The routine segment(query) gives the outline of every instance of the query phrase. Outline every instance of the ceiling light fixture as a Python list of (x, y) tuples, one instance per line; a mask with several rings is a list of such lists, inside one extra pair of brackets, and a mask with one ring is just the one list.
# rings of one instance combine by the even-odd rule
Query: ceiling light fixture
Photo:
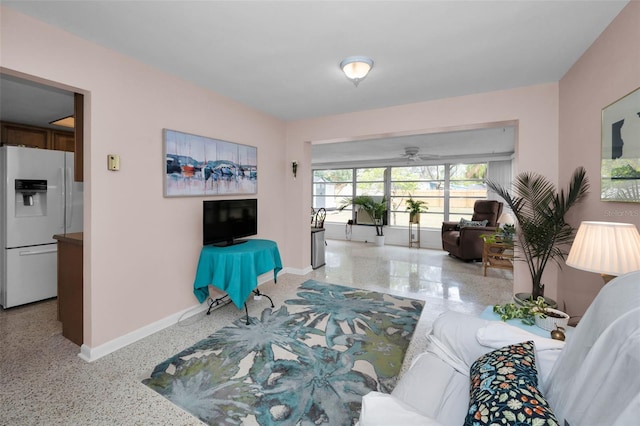
[(373, 66), (373, 62), (370, 58), (362, 56), (353, 56), (341, 60), (340, 67), (348, 79), (350, 79), (354, 84), (357, 87), (360, 81), (366, 77)]
[(48, 124), (66, 127), (73, 128), (75, 127), (75, 123), (74, 116), (72, 115), (70, 116), (64, 117), (60, 119), (52, 121)]

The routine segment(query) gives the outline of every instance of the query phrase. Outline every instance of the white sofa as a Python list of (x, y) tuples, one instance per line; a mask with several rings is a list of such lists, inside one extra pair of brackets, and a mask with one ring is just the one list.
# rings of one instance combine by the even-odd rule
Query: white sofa
[(572, 426), (610, 425), (623, 426), (640, 424), (640, 270), (617, 278), (604, 286), (575, 329), (568, 338), (566, 343), (544, 338), (498, 321), (491, 321), (453, 312), (445, 312), (434, 323), (428, 338), (427, 350), (415, 358), (411, 367), (402, 377), (391, 394), (372, 392), (363, 398), (359, 426), (421, 425), (463, 425), (470, 408), (470, 368), (476, 359), (501, 347), (525, 341), (534, 341), (538, 384), (537, 388), (545, 398), (559, 425)]

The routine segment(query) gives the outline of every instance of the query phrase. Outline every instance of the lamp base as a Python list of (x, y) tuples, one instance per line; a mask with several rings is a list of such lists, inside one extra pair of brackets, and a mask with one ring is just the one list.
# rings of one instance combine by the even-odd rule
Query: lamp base
[(605, 284), (605, 285), (614, 278), (616, 278), (616, 276), (605, 274), (600, 274)]

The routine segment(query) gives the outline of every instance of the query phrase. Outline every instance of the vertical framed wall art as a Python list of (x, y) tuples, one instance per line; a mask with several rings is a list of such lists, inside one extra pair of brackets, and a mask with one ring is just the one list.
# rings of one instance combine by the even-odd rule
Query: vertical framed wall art
[(257, 148), (251, 146), (190, 134), (164, 128), (163, 135), (165, 166), (164, 191), (164, 197), (203, 196), (237, 194), (257, 194)]
[(640, 87), (602, 110), (602, 145), (601, 168), (601, 200), (606, 201), (631, 202), (640, 202)]

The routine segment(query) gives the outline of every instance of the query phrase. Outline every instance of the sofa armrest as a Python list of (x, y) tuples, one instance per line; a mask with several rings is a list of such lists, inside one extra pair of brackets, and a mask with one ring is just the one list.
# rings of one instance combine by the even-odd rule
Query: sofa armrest
[(453, 231), (459, 230), (459, 222), (443, 222), (442, 225), (442, 232)]
[(487, 227), (472, 226), (460, 227), (460, 233), (461, 239), (465, 235), (467, 235), (467, 238), (474, 238), (475, 234), (479, 239), (482, 234), (493, 234), (497, 232), (499, 228), (487, 226)]
[(453, 311), (445, 311), (437, 317), (432, 326), (431, 334), (441, 343), (445, 345), (446, 350), (469, 367), (479, 357), (493, 349), (479, 343), (476, 336), (478, 331), (493, 321), (470, 315)]

